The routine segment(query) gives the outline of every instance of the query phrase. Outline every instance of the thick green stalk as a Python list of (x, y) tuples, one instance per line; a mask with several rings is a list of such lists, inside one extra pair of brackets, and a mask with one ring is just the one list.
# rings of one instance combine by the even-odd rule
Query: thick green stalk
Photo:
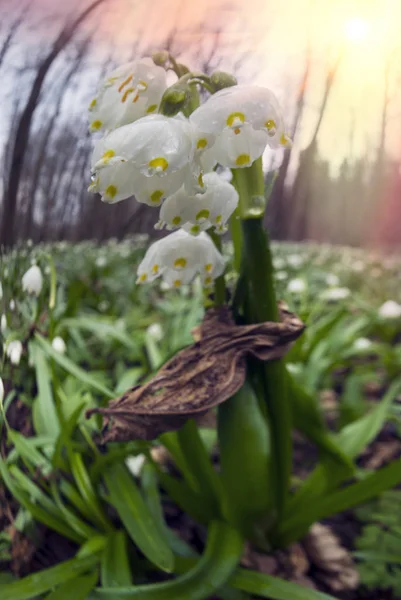
[[(277, 321), (279, 317), (273, 282), (273, 270), (268, 238), (263, 225), (264, 203), (263, 205), (264, 189), (262, 165), (259, 159), (250, 168), (236, 170), (234, 178), (240, 195), (239, 210), (242, 224), (243, 244), (243, 256), (242, 267), (248, 283), (245, 319), (249, 322)], [(264, 400), (269, 418), (272, 445), (271, 476), (273, 503), (278, 518), (284, 510), (287, 497), (291, 471), (292, 454), (291, 441), (291, 413), (286, 381), (284, 365), (280, 359), (257, 366), (257, 375), (260, 381), (260, 388), (264, 390)]]
[[(221, 306), (225, 304), (226, 300), (226, 291), (224, 274), (215, 280), (214, 285), (214, 302), (215, 306)], [(213, 241), (217, 249), (221, 253), (222, 251), (222, 242), (220, 236), (214, 232), (209, 230), (209, 234)]]

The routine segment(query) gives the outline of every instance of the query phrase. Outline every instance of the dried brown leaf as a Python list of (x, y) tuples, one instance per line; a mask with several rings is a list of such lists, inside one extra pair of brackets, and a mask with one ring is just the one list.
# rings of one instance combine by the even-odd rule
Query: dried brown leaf
[(187, 419), (205, 414), (209, 409), (227, 400), (243, 385), (246, 375), (246, 356), (251, 355), (263, 361), (279, 359), (287, 352), (291, 344), (303, 331), (304, 325), (296, 316), (280, 305), (281, 322), (266, 322), (258, 324), (239, 326), (234, 323), (228, 306), (210, 309), (207, 313), (200, 327), (200, 339), (176, 355), (162, 367), (154, 377), (142, 386), (136, 386), (125, 393), (121, 398), (111, 401), (109, 407), (90, 410), (86, 414), (101, 413), (107, 417), (106, 426), (112, 418), (112, 427), (105, 432), (104, 441), (125, 441), (135, 439), (154, 439), (163, 432), (177, 429), (182, 426)]

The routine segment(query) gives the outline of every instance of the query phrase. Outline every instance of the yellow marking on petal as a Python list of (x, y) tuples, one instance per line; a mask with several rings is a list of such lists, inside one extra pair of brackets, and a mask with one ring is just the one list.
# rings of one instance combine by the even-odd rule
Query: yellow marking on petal
[(119, 78), (118, 76), (114, 76), (107, 79), (107, 84), (111, 85), (115, 83)]
[(152, 273), (157, 274), (159, 270), (159, 266), (158, 264), (154, 264), (152, 267)]
[(110, 197), (113, 198), (116, 196), (117, 192), (118, 191), (116, 186), (114, 185), (110, 185), (106, 188), (105, 193), (105, 195)]
[(280, 144), (285, 147), (291, 147), (292, 143), (291, 139), (284, 133), (283, 133), (280, 138)]
[(236, 135), (240, 134), (241, 130), (240, 128), (236, 128), (233, 130)]
[(245, 114), (241, 112), (235, 112), (230, 114), (226, 121), (227, 127), (232, 127), (235, 123), (237, 126), (237, 121), (239, 121), (242, 123), (244, 123), (246, 119)]
[(157, 104), (153, 104), (151, 105), (147, 108), (146, 113), (150, 113), (154, 112), (157, 108)]
[(137, 86), (141, 92), (144, 91), (146, 91), (148, 87), (148, 85), (144, 80), (140, 80), (137, 85)]
[(121, 101), (123, 104), (126, 101), (129, 94), (135, 91), (135, 88), (131, 88), (133, 87), (129, 88), (128, 88), (123, 95)]
[(211, 263), (209, 263), (205, 265), (205, 271), (209, 273), (213, 270), (213, 264)]
[(265, 124), (266, 129), (270, 132), (271, 131), (277, 129), (277, 127), (276, 122), (272, 119), (270, 119), (266, 121)]
[(133, 74), (130, 74), (121, 84), (118, 89), (118, 92), (122, 92), (123, 88), (127, 85), (128, 85), (131, 80), (133, 76)]
[(203, 175), (202, 171), (197, 178), (198, 184), (199, 186), (203, 188), (204, 186)]
[(210, 215), (210, 211), (206, 209), (202, 209), (197, 213), (195, 218), (196, 220), (197, 221), (201, 219), (208, 219)]
[(109, 150), (107, 150), (102, 156), (102, 160), (104, 164), (108, 164), (111, 158), (115, 156), (115, 151), (111, 149)]
[(178, 269), (179, 268), (185, 268), (187, 264), (187, 259), (183, 257), (179, 257), (181, 258), (177, 258), (174, 263), (174, 268)]
[(159, 170), (165, 171), (168, 167), (168, 161), (163, 157), (159, 157), (152, 159), (148, 164), (149, 167), (154, 169)]
[(176, 226), (180, 225), (180, 224), (182, 220), (180, 216), (175, 216), (172, 220), (172, 224)]
[(212, 277), (210, 276), (209, 276), (205, 278), (204, 283), (207, 286), (211, 285), (213, 281)]
[(99, 130), (102, 127), (103, 123), (103, 122), (99, 120), (96, 120), (91, 123), (90, 128), (93, 131)]
[(164, 194), (162, 190), (155, 190), (150, 196), (151, 201), (156, 204), (159, 204)]
[(147, 273), (144, 273), (139, 276), (138, 281), (143, 282), (147, 280)]
[(251, 159), (249, 154), (242, 154), (238, 156), (235, 162), (237, 166), (245, 166), (250, 164), (251, 163)]
[(221, 224), (222, 219), (222, 215), (217, 215), (215, 218), (215, 222), (219, 224), (220, 222)]
[(197, 149), (203, 149), (207, 147), (208, 143), (207, 139), (206, 138), (202, 138), (198, 140), (197, 145)]
[(97, 99), (95, 98), (94, 98), (89, 105), (89, 110), (91, 110), (95, 107), (97, 103)]
[(190, 233), (195, 235), (199, 234), (200, 230), (201, 230), (199, 225), (195, 225), (191, 227), (190, 232)]
[(181, 286), (182, 282), (181, 280), (177, 279), (173, 281), (174, 288), (175, 287), (177, 288)]

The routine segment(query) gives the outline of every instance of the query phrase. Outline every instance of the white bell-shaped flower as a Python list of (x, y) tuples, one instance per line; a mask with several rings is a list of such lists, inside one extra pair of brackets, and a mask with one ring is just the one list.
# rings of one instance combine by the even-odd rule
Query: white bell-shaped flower
[(149, 282), (161, 276), (164, 282), (174, 287), (179, 287), (184, 284), (191, 282), (198, 273), (201, 277), (202, 282), (205, 287), (210, 287), (215, 279), (223, 273), (225, 265), (225, 261), (222, 255), (217, 250), (209, 236), (203, 232), (196, 237), (181, 229), (152, 244), (148, 250), (137, 271), (138, 276), (137, 283)]
[[(217, 162), (224, 166), (232, 168), (247, 167), (257, 158), (261, 156), (267, 145), (272, 148), (287, 147), (291, 144), (285, 132), (280, 109), (277, 100), (272, 92), (268, 89), (256, 86), (245, 86), (237, 85), (221, 90), (212, 96), (192, 113), (190, 120), (198, 136), (195, 142), (197, 148), (204, 138), (206, 150), (203, 159), (209, 163)], [(209, 136), (216, 136), (215, 145), (209, 144)]]
[(25, 273), (22, 278), (22, 286), (23, 290), (31, 294), (38, 296), (41, 291), (43, 283), (43, 279), (42, 274), (40, 269), (37, 265), (33, 265)]
[(170, 229), (182, 227), (191, 234), (196, 235), (213, 226), (218, 233), (224, 233), (227, 229), (226, 223), (238, 204), (239, 197), (237, 192), (233, 186), (216, 173), (212, 172), (203, 176), (204, 190), (202, 194), (189, 195), (184, 186), (179, 189), (176, 193), (168, 197), (163, 204), (160, 211), (160, 220), (156, 227), (161, 228), (166, 225)]
[(21, 341), (17, 340), (11, 340), (7, 346), (6, 350), (6, 354), (9, 358), (11, 363), (14, 365), (18, 365), (20, 362), (21, 357), (23, 349), (23, 347)]
[(90, 128), (92, 132), (102, 130), (111, 130), (115, 128), (135, 121), (143, 116), (157, 112), (163, 94), (167, 87), (166, 72), (162, 67), (155, 65), (151, 58), (144, 58), (136, 62), (130, 62), (117, 68), (107, 76), (101, 85), (96, 96), (89, 105), (90, 117)]
[(55, 351), (60, 354), (64, 354), (66, 350), (66, 345), (64, 341), (60, 336), (57, 336), (53, 338), (52, 342), (52, 346)]
[(170, 118), (162, 115), (154, 115), (140, 119), (134, 123), (118, 128), (107, 135), (96, 143), (92, 159), (92, 183), (88, 190), (102, 194), (103, 201), (110, 203), (117, 202), (134, 195), (138, 201), (157, 207), (164, 198), (178, 190), (183, 183), (192, 188), (197, 185), (197, 179), (201, 172), (200, 164), (194, 156), (194, 141), (188, 120), (183, 117)]

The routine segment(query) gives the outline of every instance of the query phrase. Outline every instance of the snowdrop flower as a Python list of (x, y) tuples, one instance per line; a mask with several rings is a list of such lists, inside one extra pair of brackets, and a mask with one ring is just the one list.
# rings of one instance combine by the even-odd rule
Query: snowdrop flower
[(100, 193), (104, 202), (115, 203), (134, 195), (138, 201), (153, 206), (159, 206), (165, 198), (178, 190), (184, 182), (189, 188), (202, 187), (202, 179), (197, 180), (201, 173), (200, 164), (194, 161), (194, 154), (192, 130), (187, 119), (178, 117), (171, 118), (160, 115), (151, 115), (114, 130), (96, 143), (92, 159), (92, 183), (88, 190)]
[(330, 288), (321, 293), (321, 298), (322, 298), (326, 300), (341, 300), (346, 298), (349, 297), (350, 293), (351, 293), (349, 289), (344, 287), (338, 287), (336, 288)]
[(225, 265), (225, 260), (217, 250), (209, 236), (203, 232), (195, 237), (181, 229), (156, 242), (148, 249), (144, 258), (138, 268), (138, 283), (150, 282), (161, 276), (166, 283), (176, 288), (191, 282), (199, 272), (204, 286), (209, 287), (213, 285), (213, 280), (223, 273)]
[(288, 273), (285, 271), (278, 271), (275, 273), (275, 277), (277, 281), (285, 281), (288, 277)]
[(13, 340), (8, 344), (6, 350), (6, 354), (9, 358), (11, 363), (15, 365), (19, 365), (21, 356), (23, 349), (23, 347), (21, 341), (17, 340)]
[(333, 274), (328, 274), (326, 278), (326, 283), (330, 286), (338, 286), (339, 282), (339, 279), (337, 275)]
[(195, 235), (213, 226), (217, 233), (224, 233), (228, 230), (226, 223), (238, 204), (239, 197), (237, 192), (231, 184), (221, 178), (218, 173), (207, 173), (203, 178), (204, 188), (204, 193), (189, 196), (183, 185), (175, 194), (168, 197), (163, 204), (160, 211), (160, 219), (155, 228), (161, 228), (167, 225), (168, 229), (174, 229), (178, 227), (183, 227), (190, 233)]
[(13, 311), (15, 310), (16, 306), (15, 300), (13, 299), (11, 299), (9, 305), (10, 310)]
[(6, 331), (7, 327), (7, 319), (5, 314), (2, 314), (0, 320), (0, 329), (1, 333), (4, 333)]
[(38, 296), (42, 288), (43, 283), (43, 279), (42, 274), (40, 269), (37, 265), (33, 265), (25, 273), (22, 278), (22, 286), (23, 290), (31, 294)]
[(151, 58), (144, 58), (136, 62), (130, 62), (119, 67), (108, 75), (99, 88), (97, 96), (92, 100), (89, 107), (90, 115), (90, 131), (109, 130), (135, 121), (143, 116), (157, 112), (162, 96), (167, 87), (165, 70), (161, 67), (154, 64)]
[(131, 474), (135, 476), (139, 476), (143, 466), (146, 460), (146, 458), (144, 454), (139, 454), (135, 456), (129, 456), (126, 458), (125, 463)]
[(147, 332), (150, 337), (151, 337), (156, 341), (160, 341), (163, 339), (164, 335), (163, 329), (161, 325), (157, 322), (152, 324), (147, 328)]
[(273, 264), (274, 268), (278, 270), (282, 269), (286, 266), (286, 262), (283, 258), (279, 257), (277, 257), (273, 259)]
[(290, 281), (287, 287), (287, 289), (290, 293), (294, 293), (296, 294), (305, 292), (307, 287), (306, 283), (303, 279), (297, 278)]
[(66, 350), (66, 345), (64, 341), (61, 337), (57, 336), (52, 340), (52, 346), (55, 351), (60, 354), (64, 354)]
[(295, 269), (298, 268), (303, 265), (304, 261), (304, 259), (301, 255), (293, 254), (295, 255), (290, 255), (287, 257), (287, 261), (289, 265)]
[(212, 96), (191, 114), (190, 119), (197, 133), (196, 147), (206, 151), (205, 156), (210, 153), (214, 162), (230, 168), (247, 167), (256, 159), (262, 155), (267, 145), (273, 148), (290, 146), (290, 141), (284, 130), (280, 109), (274, 95), (270, 90), (261, 87), (236, 85), (222, 90)]
[(101, 268), (107, 265), (107, 260), (105, 256), (98, 256), (96, 259), (95, 263), (97, 267)]
[(356, 339), (353, 344), (353, 348), (358, 351), (363, 351), (368, 349), (371, 347), (372, 343), (369, 339), (364, 337), (359, 337), (361, 338)]
[(401, 305), (396, 302), (392, 300), (388, 300), (379, 308), (378, 313), (380, 317), (388, 319), (393, 319), (401, 317)]

